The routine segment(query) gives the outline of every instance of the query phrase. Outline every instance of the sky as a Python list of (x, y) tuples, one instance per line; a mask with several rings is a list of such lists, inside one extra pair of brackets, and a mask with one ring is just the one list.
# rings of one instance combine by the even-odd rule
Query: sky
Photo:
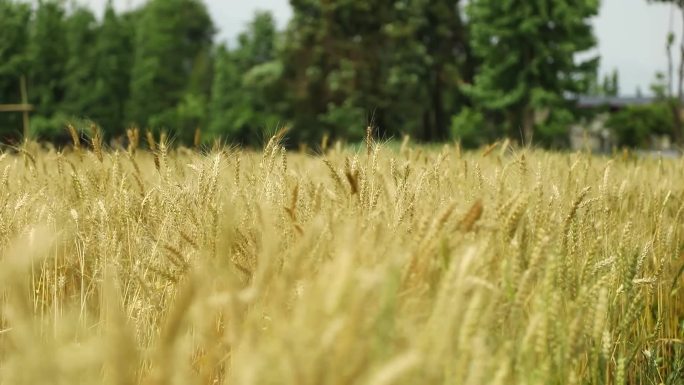
[[(646, 0), (602, 0), (600, 14), (594, 21), (595, 31), (598, 41), (598, 51), (601, 55), (601, 73), (604, 74), (615, 69), (619, 70), (620, 82), (620, 93), (624, 95), (634, 95), (638, 86), (646, 95), (657, 71), (667, 71), (667, 58), (665, 52), (666, 37), (671, 25), (678, 37), (682, 35), (682, 15), (677, 12), (672, 13), (674, 17), (671, 22), (671, 9), (669, 5), (659, 4), (648, 4)], [(270, 10), (274, 15), (280, 27), (284, 27), (292, 14), (288, 0), (205, 0), (215, 24), (219, 30), (218, 39), (230, 41), (241, 32), (256, 10)], [(97, 14), (102, 15), (107, 0), (77, 0), (82, 3), (91, 6)], [(118, 10), (129, 9), (140, 5), (144, 0), (113, 0)]]

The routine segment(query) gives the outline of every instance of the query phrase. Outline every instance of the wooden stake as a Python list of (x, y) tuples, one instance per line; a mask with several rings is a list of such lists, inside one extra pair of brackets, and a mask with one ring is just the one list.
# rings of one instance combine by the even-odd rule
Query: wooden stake
[[(20, 83), (21, 99), (23, 105), (28, 105), (28, 99), (26, 82), (26, 78), (23, 74), (20, 79)], [(29, 108), (23, 109), (23, 132), (24, 140), (28, 139), (29, 133)]]

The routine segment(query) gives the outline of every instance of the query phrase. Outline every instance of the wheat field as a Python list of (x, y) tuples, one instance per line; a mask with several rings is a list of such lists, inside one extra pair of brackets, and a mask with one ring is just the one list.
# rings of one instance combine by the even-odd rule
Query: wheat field
[(149, 151), (137, 147), (138, 133), (127, 150), (104, 150), (96, 134), (92, 146), (76, 145), (64, 152), (43, 149), (33, 142), (0, 155), (0, 384), (295, 384), (299, 385), (482, 384), (682, 384), (684, 380), (684, 159), (637, 159), (630, 156), (599, 157), (583, 153), (563, 154), (503, 145), (469, 153), (452, 144), (430, 149), (405, 143), (396, 148), (369, 141), (358, 151), (335, 145), (320, 155), (286, 152), (277, 135), (259, 152), (227, 148), (198, 151), (176, 148), (149, 137)]

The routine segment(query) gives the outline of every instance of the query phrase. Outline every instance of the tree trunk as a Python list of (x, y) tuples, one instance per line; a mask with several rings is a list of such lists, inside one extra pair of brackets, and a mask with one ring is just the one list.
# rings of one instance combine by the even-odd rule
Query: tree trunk
[(431, 126), (430, 118), (430, 114), (428, 109), (426, 109), (423, 113), (422, 131), (421, 135), (422, 134), (420, 139), (425, 142), (427, 142), (431, 140), (432, 125)]
[(525, 146), (531, 146), (534, 134), (534, 109), (528, 106), (524, 106), (522, 112), (522, 127), (523, 133), (522, 131)]
[(435, 73), (435, 80), (432, 92), (434, 118), (433, 125), (434, 135), (433, 139), (439, 141), (445, 141), (448, 137), (448, 128), (446, 122), (443, 101), (443, 96), (442, 77), (441, 75), (442, 69), (438, 67), (434, 69)]

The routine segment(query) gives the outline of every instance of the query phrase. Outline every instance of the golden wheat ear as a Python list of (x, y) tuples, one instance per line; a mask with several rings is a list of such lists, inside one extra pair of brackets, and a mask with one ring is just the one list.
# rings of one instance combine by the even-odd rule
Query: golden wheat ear
[(69, 133), (72, 140), (73, 147), (75, 152), (79, 152), (81, 147), (80, 139), (80, 135), (77, 129), (70, 123), (67, 126), (68, 133)]
[(483, 204), (481, 200), (476, 200), (471, 206), (459, 223), (459, 228), (461, 231), (468, 232), (472, 231), (475, 224), (480, 218), (484, 210)]
[(91, 125), (92, 137), (91, 142), (93, 149), (93, 151), (99, 161), (103, 163), (103, 142), (102, 131), (100, 127), (94, 124)]

